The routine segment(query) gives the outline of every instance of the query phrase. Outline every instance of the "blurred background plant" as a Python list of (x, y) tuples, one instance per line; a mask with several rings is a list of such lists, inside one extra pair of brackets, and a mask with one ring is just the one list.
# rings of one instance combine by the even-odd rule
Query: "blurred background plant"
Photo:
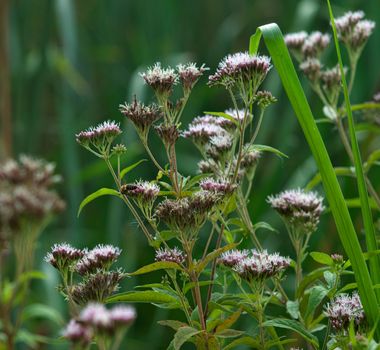
[[(67, 203), (67, 209), (56, 222), (45, 230), (44, 237), (37, 245), (36, 264), (48, 277), (41, 283), (32, 283), (33, 291), (31, 301), (42, 301), (65, 313), (66, 309), (63, 299), (53, 290), (59, 278), (42, 259), (53, 243), (67, 241), (79, 248), (104, 243), (119, 245), (124, 252), (118, 263), (130, 272), (153, 260), (153, 251), (147, 248), (145, 238), (137, 228), (137, 224), (116, 198), (94, 202), (86, 208), (86, 214), (77, 219), (77, 209), (82, 198), (107, 183), (111, 187), (112, 179), (102, 161), (98, 161), (78, 147), (73, 136), (78, 131), (109, 118), (123, 122), (123, 141), (127, 144), (129, 163), (147, 156), (134, 129), (118, 111), (119, 103), (131, 100), (134, 92), (140, 100), (151, 103), (153, 96), (137, 74), (157, 60), (173, 65), (192, 60), (206, 63), (213, 71), (220, 59), (228, 53), (245, 50), (250, 36), (258, 25), (276, 21), (285, 33), (297, 31), (330, 30), (328, 12), (323, 1), (309, 0), (228, 1), (218, 0), (179, 2), (171, 0), (155, 1), (93, 1), (81, 2), (70, 0), (2, 0), (0, 6), (0, 78), (1, 158), (22, 153), (37, 155), (56, 162), (64, 180), (59, 190)], [(255, 221), (268, 221), (281, 232), (277, 236), (267, 231), (259, 232), (261, 242), (273, 252), (281, 246), (281, 252), (285, 255), (291, 252), (291, 244), (284, 244), (287, 240), (279, 219), (274, 218), (265, 198), (283, 189), (305, 186), (316, 173), (316, 166), (274, 69), (263, 86), (278, 98), (278, 102), (267, 112), (257, 142), (272, 145), (291, 157), (284, 162), (273, 156), (263, 157), (255, 175), (256, 181), (248, 210)], [(143, 305), (137, 307), (138, 318), (128, 333), (128, 349), (142, 348), (163, 349), (172, 336), (171, 331), (157, 326), (157, 319), (174, 318), (170, 311)], [(376, 30), (365, 49), (357, 68), (357, 76), (351, 102), (369, 101), (380, 88), (380, 68), (377, 63), (380, 56), (380, 31)], [(225, 110), (229, 107), (224, 89), (210, 89), (205, 85), (206, 79), (202, 78), (193, 92), (192, 102), (184, 112), (183, 119), (184, 126), (205, 110)], [(342, 253), (331, 216), (323, 215), (320, 228), (311, 239), (312, 250)], [(320, 129), (336, 166), (348, 166), (350, 162), (332, 126), (320, 123)], [(348, 10), (362, 9), (370, 19), (380, 23), (380, 4), (376, 1), (337, 1), (333, 3), (336, 17)], [(199, 155), (187, 139), (178, 143), (183, 175), (195, 173)], [(379, 125), (375, 124), (373, 130), (358, 133), (363, 154), (369, 154), (378, 141)], [(62, 326), (37, 317), (28, 321), (31, 329), (41, 334), (57, 334)], [(130, 180), (155, 177), (157, 171), (149, 161), (129, 174)], [(358, 198), (354, 180), (348, 177), (341, 179), (346, 198)], [(323, 117), (322, 104), (314, 94), (310, 92), (309, 99), (316, 116)], [(135, 277), (121, 282), (125, 290), (148, 281), (144, 277)], [(332, 45), (324, 55), (325, 66), (332, 66), (336, 61)], [(375, 190), (379, 193), (379, 168), (373, 167), (370, 174)], [(360, 214), (357, 200), (352, 200), (352, 214)], [(160, 140), (154, 137), (150, 140), (152, 149), (157, 149)], [(378, 121), (380, 116), (372, 114), (367, 117)], [(379, 224), (379, 213), (375, 210), (374, 217)], [(305, 78), (303, 86), (310, 89)], [(62, 345), (53, 344), (54, 350)], [(164, 160), (165, 154), (156, 156)], [(249, 329), (249, 323), (241, 326)]]

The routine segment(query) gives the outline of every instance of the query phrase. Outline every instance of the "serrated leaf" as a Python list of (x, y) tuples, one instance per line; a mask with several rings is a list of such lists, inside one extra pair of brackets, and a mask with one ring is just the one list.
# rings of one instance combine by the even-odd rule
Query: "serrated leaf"
[(146, 303), (163, 304), (174, 304), (172, 305), (179, 304), (178, 299), (174, 297), (167, 294), (154, 291), (134, 291), (132, 292), (126, 292), (117, 294), (110, 297), (106, 301), (107, 303), (124, 302)]
[(83, 208), (88, 204), (97, 198), (102, 196), (109, 195), (116, 196), (120, 198), (121, 196), (119, 192), (113, 189), (107, 188), (102, 188), (87, 196), (80, 204), (77, 215), (79, 217), (80, 214)]
[(330, 255), (327, 254), (322, 252), (311, 252), (310, 255), (313, 259), (315, 261), (323, 265), (333, 266), (334, 262)]
[(265, 327), (274, 327), (288, 329), (293, 331), (297, 333), (313, 345), (318, 347), (319, 346), (317, 338), (307, 330), (305, 328), (300, 322), (293, 320), (279, 318), (277, 319), (269, 320), (264, 322), (263, 325)]
[(165, 269), (169, 269), (182, 270), (182, 267), (178, 264), (174, 262), (170, 262), (160, 261), (161, 262), (156, 262), (142, 267), (134, 272), (130, 273), (127, 274), (131, 276), (132, 276), (144, 274), (155, 271)]
[(195, 267), (195, 271), (198, 273), (202, 272), (207, 265), (216, 258), (220, 256), (223, 253), (234, 248), (239, 244), (237, 243), (229, 243), (231, 244), (227, 244), (227, 245), (215, 250), (207, 255), (206, 257), (197, 263)]
[(187, 326), (178, 329), (175, 335), (173, 340), (173, 344), (174, 350), (179, 350), (185, 342), (186, 343), (192, 337), (202, 332), (203, 331)]
[(142, 159), (127, 167), (122, 170), (121, 169), (120, 175), (120, 179), (123, 179), (126, 174), (127, 174), (143, 162), (147, 161), (147, 159)]

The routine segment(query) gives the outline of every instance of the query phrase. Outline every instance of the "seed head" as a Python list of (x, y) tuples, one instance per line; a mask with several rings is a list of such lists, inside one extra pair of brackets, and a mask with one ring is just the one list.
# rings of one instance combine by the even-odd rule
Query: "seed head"
[(177, 263), (178, 264), (182, 264), (185, 260), (185, 255), (181, 250), (176, 247), (172, 248), (174, 249), (161, 248), (156, 251), (155, 258), (156, 261), (173, 262)]
[(323, 199), (313, 192), (306, 192), (300, 189), (294, 190), (287, 190), (275, 196), (269, 196), (267, 200), (271, 205), (283, 218), (289, 224), (301, 230), (301, 233), (311, 233), (315, 231), (319, 222), (320, 216), (324, 208), (322, 203)]
[(171, 125), (167, 126), (163, 124), (159, 124), (161, 125), (155, 127), (155, 129), (157, 133), (162, 140), (164, 144), (168, 147), (174, 145), (176, 142), (180, 134), (178, 129), (176, 125)]
[(351, 321), (354, 321), (355, 325), (358, 326), (363, 323), (365, 317), (359, 294), (355, 293), (350, 296), (347, 294), (341, 294), (335, 297), (331, 302), (327, 304), (325, 311), (326, 315), (329, 319), (333, 328), (337, 331), (344, 331), (348, 330), (349, 325)]
[(151, 126), (154, 122), (158, 120), (161, 116), (158, 106), (154, 105), (154, 104), (147, 106), (137, 100), (135, 95), (133, 102), (131, 104), (127, 104), (127, 103), (119, 105), (120, 112), (130, 120), (134, 125), (137, 131), (142, 137), (146, 137)]

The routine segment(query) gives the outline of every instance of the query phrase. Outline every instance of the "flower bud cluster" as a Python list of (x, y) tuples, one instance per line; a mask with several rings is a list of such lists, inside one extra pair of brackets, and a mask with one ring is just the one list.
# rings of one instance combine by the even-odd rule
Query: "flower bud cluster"
[(300, 189), (294, 190), (287, 190), (275, 196), (269, 196), (268, 201), (274, 209), (278, 212), (288, 225), (301, 235), (305, 234), (309, 234), (315, 231), (319, 222), (321, 214), (324, 208), (322, 203), (323, 199), (313, 192), (306, 192)]
[(368, 20), (364, 19), (365, 15), (363, 11), (359, 11), (353, 12), (349, 11), (339, 18), (335, 19), (335, 23), (339, 39), (346, 44), (348, 49), (355, 53), (359, 53), (366, 43), (368, 39), (372, 33), (375, 27), (375, 22)]
[(174, 200), (170, 199), (167, 199), (161, 202), (156, 208), (155, 216), (162, 221), (171, 229), (178, 232), (193, 232), (199, 229), (204, 223), (208, 215), (212, 212), (216, 205), (220, 203), (223, 198), (221, 195), (213, 192), (200, 190), (189, 197)]
[(335, 297), (331, 302), (327, 304), (325, 311), (326, 316), (328, 317), (334, 330), (338, 332), (343, 331), (343, 332), (348, 330), (351, 321), (354, 321), (355, 326), (359, 326), (364, 323), (365, 316), (359, 295), (355, 293), (351, 295), (345, 294), (341, 294)]
[(154, 105), (154, 104), (147, 106), (140, 102), (135, 97), (132, 103), (130, 104), (127, 103), (119, 105), (120, 112), (132, 122), (141, 138), (145, 141), (147, 138), (150, 128), (154, 122), (158, 120), (162, 115), (159, 110), (158, 106)]
[(95, 303), (90, 303), (82, 310), (76, 319), (72, 319), (63, 331), (63, 337), (67, 339), (76, 346), (88, 347), (91, 342), (95, 340), (98, 335), (106, 336), (111, 342), (116, 334), (123, 331), (133, 323), (136, 318), (136, 313), (134, 308), (130, 306), (118, 305), (108, 310), (104, 305)]
[(0, 241), (6, 241), (15, 234), (22, 231), (23, 224), (30, 226), (34, 224), (39, 225), (46, 221), (50, 216), (60, 212), (65, 209), (65, 204), (56, 192), (51, 188), (62, 178), (55, 174), (55, 165), (38, 159), (34, 159), (28, 156), (23, 155), (17, 160), (9, 159), (0, 164)]

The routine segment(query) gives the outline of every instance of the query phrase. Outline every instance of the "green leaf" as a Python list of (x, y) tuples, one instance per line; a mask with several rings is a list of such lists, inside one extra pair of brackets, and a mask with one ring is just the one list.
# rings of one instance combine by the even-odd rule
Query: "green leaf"
[(142, 159), (138, 161), (127, 167), (122, 170), (121, 169), (120, 175), (120, 179), (123, 179), (126, 174), (127, 174), (143, 162), (147, 161), (146, 159)]
[(134, 291), (132, 292), (126, 292), (117, 294), (110, 297), (106, 300), (107, 303), (124, 302), (146, 303), (163, 304), (173, 304), (174, 307), (177, 303), (179, 307), (178, 299), (174, 297), (167, 294), (155, 291)]
[(171, 262), (161, 261), (160, 262), (156, 262), (142, 267), (136, 271), (131, 273), (128, 273), (129, 276), (132, 276), (144, 274), (155, 271), (165, 269), (169, 269), (182, 270), (181, 266), (175, 262)]
[(213, 112), (207, 111), (203, 113), (209, 115), (220, 117), (227, 119), (233, 123), (237, 126), (239, 125), (238, 121), (232, 116), (226, 113), (222, 112)]
[(305, 319), (310, 316), (313, 317), (314, 313), (319, 305), (322, 301), (327, 295), (329, 291), (324, 287), (322, 286), (315, 286), (311, 288), (308, 300), (308, 303), (305, 315)]
[[(336, 167), (335, 166), (334, 171), (337, 176), (342, 176), (355, 177), (354, 169), (347, 167)], [(322, 180), (321, 174), (319, 173), (317, 173), (309, 182), (306, 186), (306, 190), (310, 190), (312, 189), (319, 184)]]
[(190, 340), (193, 336), (202, 332), (203, 331), (187, 326), (179, 328), (175, 335), (173, 340), (173, 344), (174, 350), (179, 350), (182, 346), (185, 343)]
[(334, 263), (333, 259), (328, 254), (321, 252), (311, 252), (310, 255), (313, 259), (315, 261), (323, 265), (325, 265), (332, 266)]
[(294, 319), (298, 319), (299, 317), (299, 302), (298, 300), (292, 301), (293, 300), (288, 300), (286, 304), (286, 309), (290, 316)]
[(223, 331), (227, 329), (233, 325), (239, 318), (242, 312), (242, 309), (239, 309), (233, 313), (227, 318), (219, 325), (217, 327), (215, 331), (216, 334), (220, 334)]
[(277, 319), (269, 320), (264, 322), (263, 325), (265, 327), (274, 327), (288, 329), (293, 331), (297, 333), (313, 345), (317, 347), (319, 346), (317, 338), (307, 330), (305, 328), (300, 322), (293, 320), (279, 318)]
[(195, 267), (195, 271), (198, 273), (202, 272), (208, 264), (209, 263), (218, 257), (223, 253), (236, 247), (239, 243), (230, 243), (220, 248), (215, 250), (207, 255), (204, 259), (198, 262)]
[[(361, 203), (360, 198), (349, 198), (351, 199), (346, 199), (346, 203), (348, 208), (361, 208)], [(376, 202), (373, 198), (369, 198), (369, 202), (371, 209), (376, 210), (380, 210), (380, 209)]]
[(345, 250), (353, 265), (353, 268), (363, 306), (370, 323), (374, 324), (379, 314), (379, 310), (372, 306), (377, 304), (376, 296), (372, 287), (372, 283), (370, 275), (363, 257), (361, 247), (338, 181), (322, 138), (316, 124), (290, 56), (280, 29), (276, 24), (272, 23), (258, 28), (255, 34), (250, 38), (250, 54), (256, 54), (260, 38), (262, 35), (274, 65), (278, 72), (285, 90), (300, 124), (318, 166), (327, 199), (329, 203), (336, 224), (340, 239)]
[(55, 323), (60, 326), (64, 326), (64, 320), (59, 312), (55, 309), (47, 305), (41, 304), (39, 304), (35, 303), (37, 304), (32, 304), (28, 306), (23, 310), (22, 315), (21, 317), (23, 322), (24, 322), (29, 319), (38, 318), (46, 319), (51, 321)]
[[(340, 70), (344, 96), (346, 112), (348, 121), (350, 139), (354, 163), (361, 208), (367, 247), (367, 251), (373, 251), (378, 249), (375, 229), (373, 221), (372, 212), (370, 207), (369, 198), (361, 157), (359, 145), (357, 139), (354, 120), (350, 100), (348, 88), (346, 80), (345, 71), (341, 54), (335, 22), (330, 0), (327, 0), (335, 47)], [(369, 259), (369, 264), (371, 276), (374, 283), (376, 284), (380, 283), (380, 256), (375, 256)], [(379, 310), (377, 307), (377, 316), (370, 321), (373, 323), (378, 319)], [(378, 302), (380, 299), (380, 292), (376, 291)], [(358, 283), (359, 289), (361, 288), (360, 283)]]
[(233, 329), (225, 329), (220, 332), (216, 333), (215, 336), (221, 338), (234, 338), (240, 336), (246, 332), (242, 331), (241, 331)]
[(103, 196), (107, 195), (111, 195), (116, 196), (120, 198), (121, 196), (119, 192), (113, 189), (107, 188), (102, 188), (87, 196), (80, 204), (77, 215), (79, 217), (80, 214), (83, 208), (88, 204), (97, 198)]
[(223, 348), (225, 350), (229, 350), (234, 348), (240, 345), (246, 345), (253, 349), (257, 349), (261, 346), (259, 341), (249, 336), (247, 336), (235, 340)]
[(325, 271), (323, 275), (329, 289), (331, 289), (335, 286), (336, 282), (337, 276), (336, 274), (330, 271)]
[(255, 232), (256, 231), (259, 229), (265, 229), (270, 231), (278, 233), (277, 232), (279, 231), (274, 228), (268, 223), (264, 222), (258, 222), (252, 226)]
[(258, 145), (254, 144), (256, 145), (251, 145), (249, 148), (253, 150), (266, 152), (270, 152), (275, 154), (280, 157), (288, 158), (288, 156), (282, 152), (277, 149), (270, 146), (264, 145)]
[(379, 164), (380, 156), (380, 149), (373, 151), (369, 156), (367, 160), (364, 165), (364, 172), (367, 173), (374, 164)]
[[(199, 281), (198, 284), (200, 287), (204, 286), (213, 285), (215, 284), (222, 285), (214, 280), (209, 280), (207, 281)], [(193, 282), (189, 282), (187, 283), (186, 283), (183, 289), (183, 293), (186, 294), (187, 292), (195, 287), (195, 283)]]
[(171, 328), (177, 331), (178, 329), (182, 327), (187, 326), (187, 324), (176, 320), (161, 320), (157, 322), (157, 323), (163, 326), (166, 326)]

